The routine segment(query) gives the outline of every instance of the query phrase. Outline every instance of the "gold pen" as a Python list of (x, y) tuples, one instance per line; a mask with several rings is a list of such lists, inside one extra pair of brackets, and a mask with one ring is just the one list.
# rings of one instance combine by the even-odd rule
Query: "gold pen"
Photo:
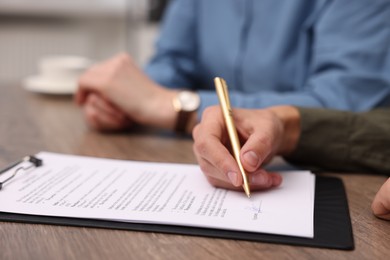
[(249, 185), (248, 178), (240, 160), (240, 150), (241, 148), (236, 128), (235, 127), (233, 119), (233, 115), (229, 97), (227, 85), (224, 79), (219, 77), (215, 77), (214, 81), (217, 93), (220, 103), (225, 122), (232, 147), (234, 156), (236, 160), (243, 178), (243, 188), (249, 199), (250, 197), (250, 190)]

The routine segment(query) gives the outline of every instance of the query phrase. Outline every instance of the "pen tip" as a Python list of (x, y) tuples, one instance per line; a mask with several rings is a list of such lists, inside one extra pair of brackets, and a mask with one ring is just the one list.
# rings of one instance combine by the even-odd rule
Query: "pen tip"
[(243, 187), (244, 191), (248, 198), (252, 197), (251, 196), (249, 185), (243, 185)]

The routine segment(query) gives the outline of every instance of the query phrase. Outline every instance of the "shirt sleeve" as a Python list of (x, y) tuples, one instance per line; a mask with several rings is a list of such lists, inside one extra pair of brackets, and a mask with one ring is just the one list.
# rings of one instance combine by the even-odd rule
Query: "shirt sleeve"
[[(390, 2), (381, 0), (368, 1), (364, 0), (337, 0), (333, 1), (327, 1), (318, 13), (313, 15), (312, 27), (308, 29), (312, 40), (310, 66), (306, 81), (300, 90), (287, 92), (267, 91), (260, 91), (249, 93), (235, 91), (230, 93), (232, 106), (247, 108), (261, 108), (276, 105), (287, 104), (308, 107), (314, 107), (333, 108), (343, 110), (364, 111), (390, 103)], [(202, 103), (202, 110), (207, 106), (217, 104), (218, 100), (214, 93), (210, 91), (201, 91)]]
[(285, 158), (291, 163), (315, 169), (319, 169), (331, 171), (362, 172), (372, 172), (390, 175), (390, 109), (386, 108), (373, 110), (368, 112), (356, 113), (344, 111), (330, 110), (310, 108), (299, 108), (301, 119), (301, 134), (295, 151)]

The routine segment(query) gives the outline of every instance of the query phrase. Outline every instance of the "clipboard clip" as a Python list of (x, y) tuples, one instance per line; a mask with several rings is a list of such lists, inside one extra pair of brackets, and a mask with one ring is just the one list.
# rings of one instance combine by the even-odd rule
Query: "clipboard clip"
[(3, 185), (9, 181), (19, 173), (19, 172), (24, 171), (26, 171), (25, 172), (33, 167), (38, 168), (36, 167), (40, 167), (43, 163), (42, 159), (40, 159), (34, 156), (30, 155), (25, 157), (21, 160), (11, 164), (11, 165), (6, 166), (5, 168), (0, 170), (0, 175), (1, 175), (20, 164), (24, 162), (28, 162), (31, 164), (27, 166), (21, 166), (15, 169), (12, 174), (8, 178), (1, 182), (0, 183), (0, 191), (3, 187)]

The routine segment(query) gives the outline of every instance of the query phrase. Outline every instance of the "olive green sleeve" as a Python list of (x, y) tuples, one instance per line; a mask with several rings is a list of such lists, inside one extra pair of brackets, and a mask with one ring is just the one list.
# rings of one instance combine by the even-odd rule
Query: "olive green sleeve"
[(375, 172), (390, 175), (390, 108), (384, 109), (377, 109), (372, 111), (361, 113), (321, 109), (303, 108), (298, 108), (301, 115), (301, 135), (296, 148), (294, 152), (285, 158), (291, 163), (318, 169), (334, 171), (365, 172)]

